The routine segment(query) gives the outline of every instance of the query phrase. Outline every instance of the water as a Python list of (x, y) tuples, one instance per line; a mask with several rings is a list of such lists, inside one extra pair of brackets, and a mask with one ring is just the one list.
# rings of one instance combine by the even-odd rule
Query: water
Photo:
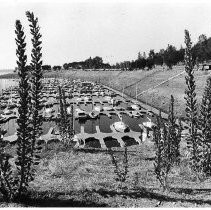
[(0, 75), (5, 75), (6, 74), (13, 73), (13, 70), (0, 70)]
[[(81, 121), (77, 120), (74, 121), (74, 129), (76, 134), (81, 132), (81, 126), (83, 126), (86, 133), (92, 134), (96, 133), (96, 126), (99, 126), (100, 131), (104, 133), (110, 133), (112, 136), (112, 131), (110, 127), (114, 122), (120, 121), (119, 117), (115, 114), (110, 117), (102, 114), (101, 113), (97, 119), (90, 119)], [(140, 136), (142, 130), (139, 125), (144, 122), (149, 121), (148, 117), (155, 123), (156, 117), (147, 116), (147, 114), (144, 114), (143, 117), (135, 118), (130, 117), (126, 114), (122, 114), (122, 121), (129, 126), (131, 130), (136, 132), (140, 132)], [(92, 111), (93, 106), (101, 106), (99, 107), (111, 106), (106, 102), (105, 98), (101, 96), (98, 97), (93, 95), (92, 99), (94, 100), (98, 99), (99, 102), (97, 102), (93, 105), (92, 103), (86, 104), (79, 104), (78, 106), (74, 105), (74, 109), (77, 107), (84, 110), (88, 112)], [(2, 123), (2, 128), (7, 130), (6, 136), (12, 135), (16, 132), (17, 126), (16, 119), (12, 119), (3, 125)], [(5, 89), (11, 86), (18, 85), (17, 80), (9, 79), (0, 79), (0, 90)], [(107, 148), (116, 147), (120, 146), (119, 142), (111, 136), (109, 136), (104, 139), (105, 144)], [(90, 147), (99, 148), (101, 147), (98, 139), (90, 138), (85, 140), (86, 144), (86, 147)], [(43, 123), (43, 134), (47, 134), (51, 127), (58, 127), (54, 121), (48, 121)], [(134, 139), (128, 136), (121, 138), (127, 146), (139, 144)], [(120, 101), (118, 107), (122, 107), (126, 110), (132, 103), (130, 102), (123, 102), (126, 101), (122, 99), (120, 95), (115, 98)], [(59, 110), (59, 103), (50, 107), (57, 113)], [(104, 103), (102, 105), (100, 101)]]
[(116, 140), (118, 139), (112, 138), (112, 136), (107, 136), (109, 137), (104, 138), (104, 141), (107, 148), (118, 147), (120, 147), (120, 143)]
[(124, 136), (123, 138), (122, 136), (122, 139), (126, 146), (138, 145), (138, 142), (135, 141), (135, 139), (128, 136)]
[(11, 79), (0, 79), (0, 91), (2, 91), (4, 89), (8, 88), (12, 86), (14, 86), (18, 84), (17, 80)]

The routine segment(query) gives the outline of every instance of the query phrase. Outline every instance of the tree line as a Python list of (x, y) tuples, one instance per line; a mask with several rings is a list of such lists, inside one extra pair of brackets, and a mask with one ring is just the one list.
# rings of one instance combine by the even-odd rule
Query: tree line
[[(180, 64), (184, 64), (185, 49), (181, 46), (178, 50), (175, 46), (169, 44), (165, 49), (161, 49), (157, 52), (153, 49), (149, 50), (148, 56), (144, 51), (143, 53), (139, 52), (138, 53), (137, 59), (130, 61), (125, 61), (121, 62), (111, 65), (108, 63), (104, 63), (102, 57), (97, 56), (92, 58), (90, 57), (84, 61), (65, 63), (62, 65), (53, 65), (55, 66), (47, 65), (42, 65), (43, 70), (49, 71), (54, 70), (60, 70), (65, 69), (63, 70), (78, 69), (105, 69), (103, 70), (110, 69), (115, 69), (128, 70), (130, 71), (140, 69), (150, 70), (156, 66), (165, 66), (169, 69), (172, 69), (173, 66)], [(211, 38), (207, 38), (205, 34), (200, 35), (196, 44), (192, 47), (192, 51), (194, 64), (198, 64), (211, 61)], [(29, 68), (31, 66), (26, 66)]]

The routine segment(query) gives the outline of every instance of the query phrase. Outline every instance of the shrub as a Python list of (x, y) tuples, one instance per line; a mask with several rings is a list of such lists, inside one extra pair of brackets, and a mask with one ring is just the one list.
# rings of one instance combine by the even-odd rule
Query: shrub
[(115, 180), (118, 182), (120, 182), (120, 186), (122, 189), (123, 183), (125, 183), (128, 177), (128, 171), (129, 173), (128, 169), (129, 165), (128, 167), (128, 155), (127, 148), (125, 145), (124, 150), (124, 156), (122, 164), (122, 166), (121, 168), (120, 164), (117, 159), (114, 155), (113, 151), (112, 150), (112, 149), (107, 150), (109, 151), (110, 158), (111, 156), (112, 163), (115, 169), (114, 170), (114, 174), (115, 172), (116, 176)]
[(180, 154), (179, 150), (179, 146), (181, 139), (181, 121), (179, 122), (179, 126), (176, 125), (176, 120), (174, 114), (174, 99), (172, 95), (171, 97), (171, 102), (169, 108), (168, 122), (166, 123), (162, 122), (161, 113), (157, 118), (157, 125), (154, 129), (153, 135), (153, 139), (155, 143), (156, 151), (155, 161), (154, 165), (155, 171), (156, 176), (160, 183), (164, 191), (169, 189), (168, 182), (168, 175), (170, 172), (175, 163), (178, 163), (179, 161)]
[(211, 78), (210, 76), (207, 80), (207, 82), (204, 92), (201, 105), (200, 115), (200, 119), (199, 123), (201, 132), (200, 138), (201, 136), (201, 146), (202, 150), (201, 161), (202, 170), (205, 174), (210, 176), (211, 174), (211, 128), (210, 130), (211, 126)]
[(190, 163), (192, 170), (196, 173), (200, 172), (201, 170), (200, 157), (200, 143), (198, 125), (198, 118), (197, 105), (195, 89), (196, 87), (194, 77), (194, 62), (192, 58), (192, 44), (189, 33), (186, 29), (185, 32), (185, 42), (186, 46), (185, 53), (185, 70), (187, 74), (185, 78), (187, 86), (187, 88), (185, 91), (186, 97), (185, 95), (186, 105), (186, 112), (187, 122), (189, 126), (189, 132), (187, 138), (186, 138), (189, 150), (190, 150)]

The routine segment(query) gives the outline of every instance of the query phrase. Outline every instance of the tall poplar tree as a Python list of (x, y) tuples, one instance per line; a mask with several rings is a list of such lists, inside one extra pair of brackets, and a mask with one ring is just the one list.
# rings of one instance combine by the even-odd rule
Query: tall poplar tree
[(211, 175), (211, 128), (210, 130), (211, 126), (211, 77), (208, 77), (202, 100), (201, 108), (200, 113), (200, 120), (201, 140), (203, 153), (202, 158), (201, 156), (202, 162), (203, 172), (207, 175)]
[(38, 164), (39, 158), (39, 153), (41, 148), (37, 144), (37, 140), (40, 136), (42, 132), (42, 107), (41, 101), (42, 97), (42, 91), (43, 87), (42, 82), (43, 75), (42, 66), (42, 59), (41, 46), (42, 42), (41, 39), (42, 35), (40, 33), (40, 28), (38, 24), (38, 18), (35, 18), (33, 12), (26, 11), (26, 15), (30, 24), (30, 30), (32, 37), (31, 42), (32, 40), (32, 47), (33, 45), (31, 56), (31, 65), (30, 63), (31, 69), (31, 79), (30, 77), (31, 87), (30, 93), (31, 101), (31, 122), (32, 126), (31, 137), (31, 156), (32, 160), (31, 164), (35, 165)]
[(200, 144), (198, 132), (198, 122), (197, 103), (195, 89), (196, 88), (194, 76), (194, 62), (192, 56), (192, 44), (190, 36), (188, 30), (185, 30), (185, 46), (186, 44), (185, 53), (185, 70), (187, 74), (186, 75), (185, 79), (187, 87), (185, 91), (186, 97), (185, 95), (186, 105), (186, 115), (189, 127), (189, 131), (187, 139), (187, 143), (190, 150), (190, 160), (192, 168), (197, 173), (200, 169), (200, 158), (199, 153), (200, 155), (199, 144)]
[(31, 148), (31, 141), (30, 112), (29, 108), (30, 100), (30, 95), (29, 97), (30, 87), (28, 75), (28, 71), (26, 65), (27, 60), (26, 49), (25, 37), (23, 29), (21, 22), (18, 19), (16, 22), (16, 28), (15, 32), (17, 36), (16, 40), (17, 48), (16, 53), (18, 60), (17, 59), (18, 70), (18, 74), (20, 79), (19, 83), (19, 87), (18, 91), (20, 99), (18, 109), (19, 117), (17, 120), (18, 127), (17, 130), (17, 158), (16, 163), (18, 174), (17, 179), (19, 183), (18, 189), (18, 193), (19, 197), (23, 192), (25, 192), (27, 187), (30, 180), (30, 176)]

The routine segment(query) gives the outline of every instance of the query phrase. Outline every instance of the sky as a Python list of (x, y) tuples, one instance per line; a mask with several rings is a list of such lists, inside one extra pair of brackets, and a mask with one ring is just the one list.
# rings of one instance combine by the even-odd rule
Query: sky
[(200, 34), (211, 36), (211, 1), (207, 0), (138, 0), (57, 0), (0, 0), (0, 69), (8, 69), (15, 68), (16, 64), (15, 21), (19, 19), (24, 27), (26, 37), (28, 61), (30, 63), (31, 41), (31, 36), (29, 28), (29, 24), (25, 15), (26, 10), (33, 11), (38, 18), (42, 36), (42, 43), (43, 63), (53, 65), (62, 65), (65, 63), (84, 60), (90, 57), (98, 56), (102, 57), (104, 61), (114, 65), (117, 62), (129, 60), (135, 60), (139, 51), (148, 53), (151, 48), (158, 52), (161, 48), (166, 48), (169, 43), (179, 48), (182, 44), (184, 47), (184, 30), (188, 29), (191, 35), (192, 41), (195, 44)]

